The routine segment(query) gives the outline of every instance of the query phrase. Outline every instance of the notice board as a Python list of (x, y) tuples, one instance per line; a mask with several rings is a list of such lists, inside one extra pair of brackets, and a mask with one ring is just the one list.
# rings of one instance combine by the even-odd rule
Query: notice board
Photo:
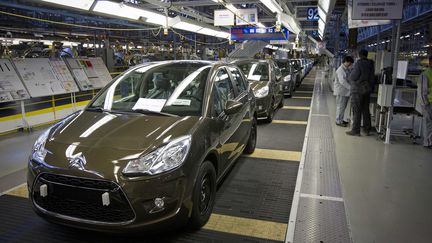
[(24, 84), (27, 88), (31, 97), (37, 97), (55, 95), (79, 91), (68, 69), (64, 69), (65, 65), (63, 61), (59, 59), (55, 59), (51, 62), (48, 58), (28, 58), (24, 59), (16, 58), (13, 61), (21, 77)]
[(95, 58), (84, 58), (78, 59), (78, 62), (80, 66), (84, 71), (84, 72), (88, 78), (94, 89), (95, 88), (102, 88), (112, 80), (111, 76), (102, 59), (103, 58), (97, 57), (93, 57)]
[(93, 84), (91, 83), (84, 70), (77, 59), (68, 58), (67, 57), (66, 62), (75, 80), (79, 87), (82, 91), (90, 90), (94, 89)]
[(402, 19), (403, 0), (352, 0), (352, 20), (387, 20)]
[(0, 103), (26, 99), (30, 98), (29, 94), (24, 86), (10, 60), (8, 59), (0, 59)]

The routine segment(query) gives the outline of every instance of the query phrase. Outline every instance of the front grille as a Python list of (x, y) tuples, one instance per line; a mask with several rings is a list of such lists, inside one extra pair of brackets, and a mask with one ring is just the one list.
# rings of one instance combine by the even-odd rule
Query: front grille
[(96, 189), (115, 190), (118, 186), (114, 183), (110, 181), (98, 180), (89, 179), (76, 177), (72, 177), (60, 175), (52, 174), (45, 173), (40, 176), (40, 178), (53, 183), (58, 183), (72, 186), (89, 188)]
[[(126, 197), (120, 189), (118, 185), (113, 182), (107, 181), (50, 174), (45, 173), (39, 176), (34, 186), (32, 195), (35, 204), (43, 209), (53, 213), (89, 221), (95, 221), (101, 223), (122, 223), (130, 221), (134, 219), (135, 215)], [(102, 193), (109, 192), (110, 205), (106, 206), (102, 205)], [(48, 195), (43, 198), (40, 194), (40, 185), (46, 184), (48, 188)]]

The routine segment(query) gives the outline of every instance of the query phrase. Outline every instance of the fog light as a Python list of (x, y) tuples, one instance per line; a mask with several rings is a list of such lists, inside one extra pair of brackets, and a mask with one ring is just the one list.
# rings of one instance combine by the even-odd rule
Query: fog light
[(155, 206), (158, 208), (163, 208), (164, 206), (164, 202), (163, 198), (155, 198), (154, 201)]
[(40, 186), (40, 196), (42, 197), (46, 197), (48, 194), (48, 188), (46, 184), (44, 184)]

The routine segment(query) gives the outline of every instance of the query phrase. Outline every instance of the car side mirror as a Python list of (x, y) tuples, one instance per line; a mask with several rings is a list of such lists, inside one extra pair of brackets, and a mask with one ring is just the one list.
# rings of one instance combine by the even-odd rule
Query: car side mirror
[(224, 110), (225, 114), (230, 115), (240, 112), (242, 108), (243, 104), (243, 103), (236, 101), (232, 100), (228, 100), (226, 103), (225, 108)]

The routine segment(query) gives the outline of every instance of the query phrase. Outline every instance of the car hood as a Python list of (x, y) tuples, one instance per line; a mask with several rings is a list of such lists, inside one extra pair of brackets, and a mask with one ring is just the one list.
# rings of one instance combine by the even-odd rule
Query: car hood
[(269, 85), (270, 82), (266, 81), (250, 81), (250, 86), (253, 91), (259, 90), (260, 89), (264, 87)]
[(95, 148), (100, 147), (130, 150), (145, 150), (152, 146), (158, 146), (176, 137), (187, 135), (198, 120), (198, 117), (174, 117), (134, 114), (118, 114), (103, 112), (94, 112), (84, 111), (72, 119), (68, 119), (52, 132), (49, 140), (50, 142), (67, 144), (78, 143), (82, 146)]
[(66, 119), (53, 127), (49, 138), (45, 146), (48, 151), (45, 161), (48, 165), (55, 168), (66, 169), (70, 168), (70, 159), (81, 155), (85, 156), (86, 163), (85, 169), (110, 178), (113, 176), (113, 168), (116, 166), (124, 167), (127, 162), (149, 152), (173, 139), (190, 134), (192, 134), (200, 118), (198, 117), (182, 117), (150, 116), (138, 114), (117, 114), (102, 112), (95, 112), (86, 111)]

